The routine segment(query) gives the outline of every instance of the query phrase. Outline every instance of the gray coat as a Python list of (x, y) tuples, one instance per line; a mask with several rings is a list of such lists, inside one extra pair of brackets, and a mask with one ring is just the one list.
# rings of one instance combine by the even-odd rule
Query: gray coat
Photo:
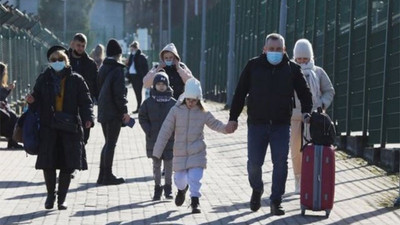
[[(152, 90), (152, 96), (144, 101), (139, 110), (139, 122), (142, 128), (146, 135), (146, 141), (147, 157), (151, 158), (153, 154), (153, 148), (158, 136), (160, 130), (164, 121), (170, 110), (175, 104), (176, 100), (173, 98), (166, 102), (157, 102), (153, 97), (155, 92), (156, 91)], [(169, 140), (164, 149), (162, 156), (162, 158), (168, 160), (172, 159), (173, 155), (172, 148), (173, 150), (174, 137), (173, 139), (173, 135)]]

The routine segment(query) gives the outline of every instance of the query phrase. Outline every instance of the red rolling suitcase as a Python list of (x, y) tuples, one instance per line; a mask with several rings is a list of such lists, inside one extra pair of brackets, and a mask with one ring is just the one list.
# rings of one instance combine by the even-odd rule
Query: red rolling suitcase
[(300, 198), (301, 204), (301, 213), (304, 217), (306, 210), (319, 211), (326, 211), (326, 217), (328, 217), (333, 207), (334, 197), (335, 175), (335, 157), (334, 148), (331, 146), (327, 146), (308, 144), (310, 145), (305, 146), (302, 155), (302, 169)]

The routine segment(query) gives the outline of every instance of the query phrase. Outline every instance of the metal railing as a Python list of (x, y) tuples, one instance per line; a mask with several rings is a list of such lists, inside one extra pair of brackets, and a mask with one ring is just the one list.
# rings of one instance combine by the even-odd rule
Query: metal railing
[(30, 91), (30, 85), (33, 85), (37, 76), (47, 64), (46, 53), (50, 46), (63, 43), (51, 32), (48, 29), (44, 28), (35, 16), (24, 13), (17, 9), (0, 3), (0, 61), (8, 65), (8, 70), (9, 82), (16, 81), (16, 87), (8, 98), (11, 105), (15, 106), (23, 102), (22, 100), (26, 93)]

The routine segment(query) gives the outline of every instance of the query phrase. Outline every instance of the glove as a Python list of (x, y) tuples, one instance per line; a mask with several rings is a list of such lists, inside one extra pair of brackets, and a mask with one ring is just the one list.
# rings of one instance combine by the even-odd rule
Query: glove
[(302, 114), (303, 122), (303, 123), (307, 124), (305, 123), (309, 124), (310, 122), (311, 115), (308, 113), (304, 113)]

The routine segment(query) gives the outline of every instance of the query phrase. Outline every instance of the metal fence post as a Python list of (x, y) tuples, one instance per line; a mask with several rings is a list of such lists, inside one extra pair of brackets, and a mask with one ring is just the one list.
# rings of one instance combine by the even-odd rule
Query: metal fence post
[(183, 62), (186, 62), (187, 50), (187, 23), (188, 5), (188, 0), (184, 0), (184, 13), (183, 30), (183, 41), (182, 54), (182, 58)]
[(350, 136), (351, 130), (351, 100), (350, 95), (351, 97), (351, 77), (352, 53), (353, 55), (352, 48), (352, 40), (354, 25), (354, 17), (353, 19), (354, 11), (354, 1), (356, 0), (351, 0), (350, 3), (350, 17), (349, 15), (350, 21), (349, 33), (348, 42), (348, 50), (347, 54), (348, 58), (347, 79), (347, 86), (346, 107), (346, 136)]
[(385, 148), (386, 142), (386, 124), (385, 117), (386, 111), (387, 89), (387, 78), (389, 71), (389, 66), (388, 64), (390, 63), (388, 59), (390, 56), (389, 54), (391, 32), (392, 18), (392, 0), (388, 0), (387, 11), (387, 20), (386, 29), (385, 42), (384, 65), (383, 74), (382, 81), (383, 79), (382, 96), (381, 121), (380, 132), (380, 146), (381, 148)]
[(287, 0), (281, 0), (280, 11), (279, 29), (279, 33), (285, 38), (286, 38), (286, 33), (287, 15)]
[(235, 0), (231, 0), (230, 3), (230, 9), (229, 30), (229, 38), (227, 67), (227, 98), (226, 107), (230, 107), (232, 102), (234, 91), (235, 68), (235, 25), (236, 17), (235, 12), (236, 2)]
[(366, 25), (365, 32), (364, 59), (364, 70), (363, 91), (363, 96), (362, 127), (362, 132), (363, 140), (365, 140), (366, 135), (367, 137), (368, 121), (369, 117), (368, 112), (368, 75), (367, 77), (368, 71), (368, 61), (370, 41), (369, 37), (371, 33), (371, 29), (370, 25), (371, 21), (371, 17), (372, 1), (367, 1)]
[(207, 0), (202, 0), (202, 17), (201, 40), (201, 50), (200, 69), (200, 78), (201, 86), (204, 93), (205, 89), (205, 85), (206, 79), (205, 75), (206, 69), (206, 61), (205, 57), (206, 51), (206, 12)]

